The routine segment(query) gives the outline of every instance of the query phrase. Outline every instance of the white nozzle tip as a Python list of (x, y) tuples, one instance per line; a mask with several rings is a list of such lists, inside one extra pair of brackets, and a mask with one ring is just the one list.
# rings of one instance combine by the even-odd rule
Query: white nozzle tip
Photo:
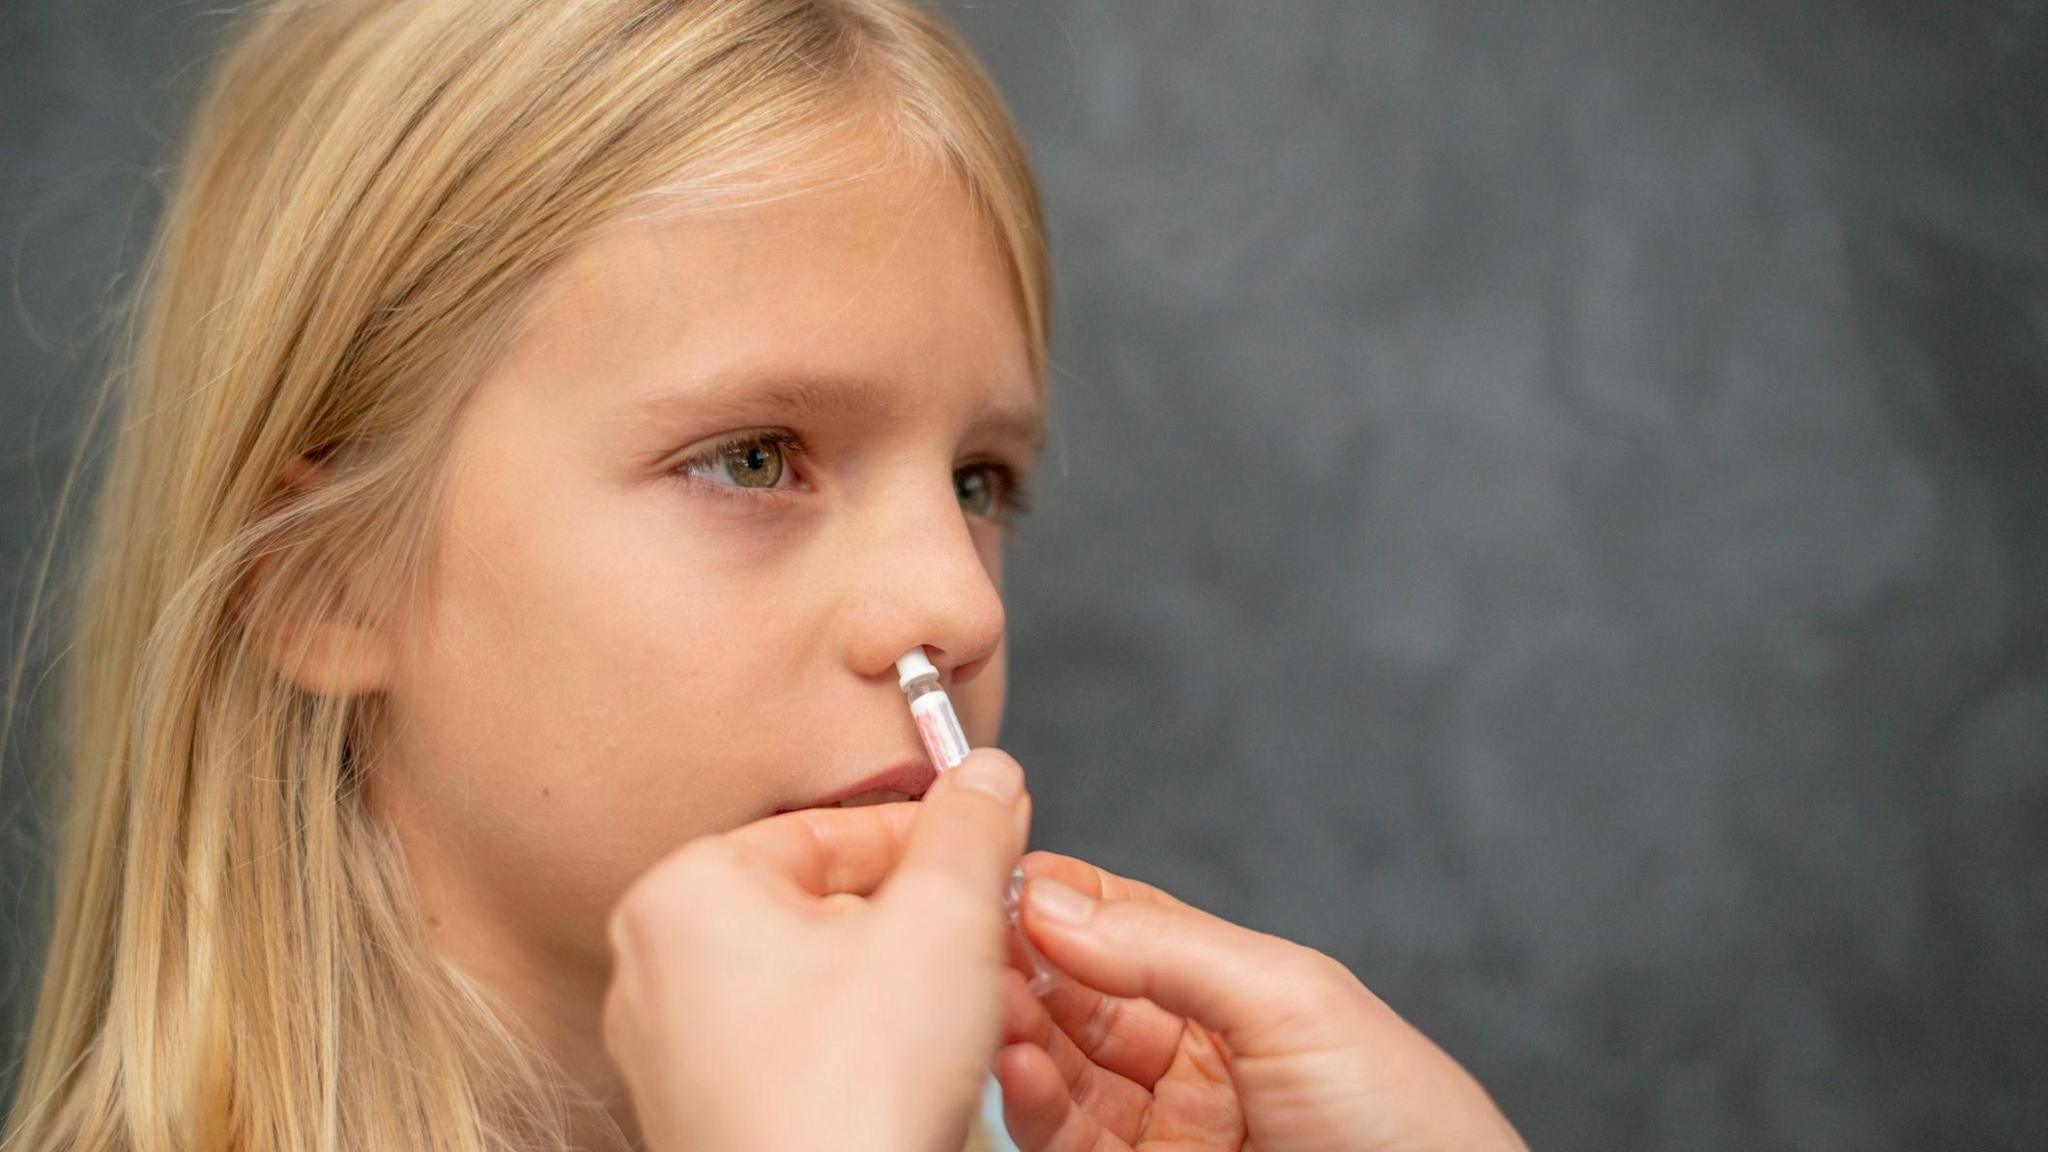
[(919, 646), (908, 651), (896, 661), (899, 678), (899, 687), (907, 690), (913, 681), (924, 676), (937, 676), (937, 670), (926, 655), (923, 647)]

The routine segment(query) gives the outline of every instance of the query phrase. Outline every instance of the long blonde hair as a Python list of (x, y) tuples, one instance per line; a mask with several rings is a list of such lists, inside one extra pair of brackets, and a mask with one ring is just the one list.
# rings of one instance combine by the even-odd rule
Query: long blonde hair
[[(1044, 380), (1049, 280), (1040, 208), (1025, 154), (998, 93), (955, 31), (910, 0), (273, 0), (240, 12), (197, 109), (102, 398), (118, 418), (76, 584), (61, 730), (67, 803), (47, 960), (4, 1144), (7, 1152), (316, 1149), (480, 1150), (561, 1146), (571, 1094), (525, 1033), (426, 943), (395, 850), (362, 801), (361, 735), (378, 699), (311, 692), (291, 682), (293, 621), (386, 613), (420, 582), (435, 523), (443, 451), (461, 393), (489, 366), (542, 273), (595, 229), (639, 211), (714, 202), (858, 112), (877, 117), (903, 149), (960, 176), (1008, 257), (1038, 379)], [(278, 484), (299, 458), (319, 462), (327, 478), (316, 487)]]

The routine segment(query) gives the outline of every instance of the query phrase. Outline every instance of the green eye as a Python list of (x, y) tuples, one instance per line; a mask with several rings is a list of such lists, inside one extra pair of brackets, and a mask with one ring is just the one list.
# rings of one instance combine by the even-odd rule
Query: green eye
[(677, 465), (675, 471), (701, 480), (717, 488), (774, 489), (786, 471), (789, 453), (795, 446), (794, 438), (782, 433), (757, 433), (729, 440)]
[(782, 447), (768, 440), (730, 444), (722, 447), (718, 459), (728, 475), (741, 487), (758, 488), (772, 488), (781, 477), (785, 464)]
[[(729, 498), (739, 490), (782, 493), (793, 489), (781, 484), (789, 470), (792, 455), (803, 456), (804, 446), (794, 435), (780, 430), (741, 435), (717, 444), (672, 467), (670, 475), (691, 478)], [(954, 474), (956, 498), (965, 514), (1011, 529), (1017, 519), (1030, 511), (1032, 495), (1025, 476), (1006, 464), (990, 461), (963, 467)]]
[(989, 480), (986, 468), (968, 470), (956, 477), (956, 494), (964, 510), (972, 515), (987, 517), (993, 514), (997, 496), (994, 485)]
[(1006, 466), (999, 464), (981, 464), (969, 468), (956, 475), (956, 494), (964, 511), (971, 515), (1006, 524), (1029, 510), (1029, 498), (1023, 479)]

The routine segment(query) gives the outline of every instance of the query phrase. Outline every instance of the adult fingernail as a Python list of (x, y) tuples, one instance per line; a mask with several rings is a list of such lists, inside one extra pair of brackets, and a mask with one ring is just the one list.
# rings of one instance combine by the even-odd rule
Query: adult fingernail
[(1015, 800), (1022, 790), (1023, 782), (1022, 773), (1014, 762), (1005, 757), (971, 757), (953, 769), (962, 786), (983, 792), (1006, 804)]
[(1037, 877), (1030, 880), (1026, 889), (1026, 898), (1043, 916), (1056, 921), (1072, 924), (1083, 924), (1091, 917), (1096, 902), (1082, 893), (1056, 880), (1045, 877)]

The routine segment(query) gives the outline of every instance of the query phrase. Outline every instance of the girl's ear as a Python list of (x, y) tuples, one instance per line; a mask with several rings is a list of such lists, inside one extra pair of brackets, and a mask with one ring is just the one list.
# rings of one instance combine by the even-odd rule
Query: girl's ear
[[(393, 665), (393, 646), (385, 628), (355, 610), (346, 585), (342, 597), (346, 605), (337, 615), (314, 618), (275, 618), (259, 628), (256, 640), (268, 664), (278, 675), (312, 694), (324, 696), (355, 696), (377, 692), (387, 688)], [(325, 481), (326, 468), (302, 455), (294, 455), (282, 469), (277, 483), (286, 490), (304, 490)], [(267, 553), (259, 558), (249, 575), (245, 591), (259, 588), (274, 576), (274, 553)]]

